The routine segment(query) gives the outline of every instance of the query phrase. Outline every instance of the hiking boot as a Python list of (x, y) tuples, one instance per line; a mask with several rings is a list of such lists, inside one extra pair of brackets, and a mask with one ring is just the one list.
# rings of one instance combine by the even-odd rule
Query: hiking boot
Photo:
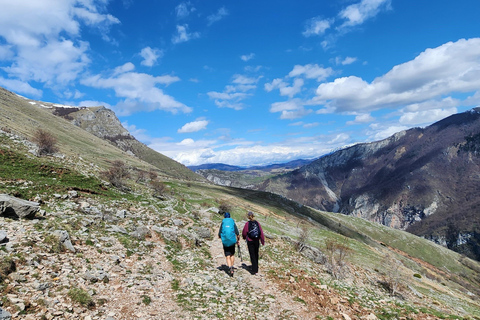
[(232, 267), (230, 267), (229, 273), (232, 278), (234, 274), (234, 268)]

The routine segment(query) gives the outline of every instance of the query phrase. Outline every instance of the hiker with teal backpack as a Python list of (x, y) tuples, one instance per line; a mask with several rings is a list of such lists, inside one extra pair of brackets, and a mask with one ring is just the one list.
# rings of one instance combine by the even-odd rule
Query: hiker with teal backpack
[(228, 269), (227, 273), (231, 276), (233, 276), (234, 270), (233, 264), (234, 266), (235, 245), (239, 243), (239, 232), (234, 220), (230, 216), (230, 212), (225, 212), (224, 217), (222, 221), (218, 235), (222, 242), (227, 265)]
[(250, 272), (254, 275), (258, 275), (258, 269), (259, 251), (260, 243), (265, 246), (265, 240), (263, 231), (259, 222), (255, 220), (253, 212), (248, 212), (247, 216), (248, 220), (245, 225), (242, 232), (242, 237), (246, 240), (250, 257), (251, 262), (252, 264)]

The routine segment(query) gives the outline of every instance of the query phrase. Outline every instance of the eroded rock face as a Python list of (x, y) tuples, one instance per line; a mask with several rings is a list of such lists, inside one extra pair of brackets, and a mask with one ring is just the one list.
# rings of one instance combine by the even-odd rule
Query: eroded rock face
[(32, 219), (39, 210), (39, 203), (25, 200), (21, 199), (5, 194), (0, 194), (0, 216), (12, 216), (17, 218)]

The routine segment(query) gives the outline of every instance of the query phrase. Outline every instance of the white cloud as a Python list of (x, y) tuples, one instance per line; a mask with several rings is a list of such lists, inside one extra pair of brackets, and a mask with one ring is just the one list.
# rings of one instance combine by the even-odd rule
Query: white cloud
[(221, 20), (229, 14), (228, 10), (224, 7), (221, 7), (216, 13), (209, 16), (207, 18), (208, 25), (212, 25), (212, 24)]
[(335, 63), (338, 65), (349, 65), (357, 61), (357, 58), (353, 57), (347, 57), (343, 59), (340, 57), (336, 57), (335, 59)]
[(186, 124), (179, 129), (178, 128), (178, 133), (187, 133), (198, 132), (198, 131), (206, 129), (207, 125), (208, 125), (209, 121), (200, 119)]
[(353, 76), (338, 78), (332, 82), (320, 84), (317, 90), (317, 100), (322, 100), (330, 107), (335, 108), (337, 112), (354, 111), (370, 111), (386, 107), (395, 108), (434, 99), (457, 92), (472, 92), (480, 89), (480, 37), (468, 40), (462, 39), (456, 42), (449, 42), (439, 47), (425, 50), (413, 60), (394, 67), (386, 74), (373, 80), (370, 84), (359, 77)]
[(256, 85), (260, 78), (256, 78), (244, 76), (245, 75), (235, 74), (232, 79), (232, 85), (225, 86), (224, 91), (220, 92), (212, 91), (207, 93), (210, 99), (214, 99), (217, 106), (221, 108), (230, 108), (236, 110), (240, 110), (244, 108), (243, 101), (252, 95), (251, 92), (255, 90), (257, 86)]
[(98, 30), (105, 36), (112, 25), (120, 23), (118, 19), (108, 14), (101, 13), (105, 8), (107, 1), (94, 2), (87, 0), (47, 0), (41, 1), (18, 0), (14, 1), (2, 1), (0, 13), (0, 36), (6, 43), (2, 48), (8, 48), (8, 55), (3, 57), (8, 59), (12, 64), (4, 69), (10, 76), (25, 81), (34, 81), (46, 83), (51, 86), (58, 85), (64, 85), (77, 78), (90, 62), (86, 53), (89, 48), (89, 43), (79, 40), (80, 28), (80, 22)]
[(188, 25), (186, 24), (184, 25), (177, 25), (176, 28), (177, 32), (172, 38), (172, 43), (177, 44), (190, 41), (190, 40), (199, 38), (200, 34), (197, 32), (189, 33), (188, 30)]
[(239, 58), (242, 58), (240, 59), (246, 62), (253, 59), (255, 56), (255, 54), (253, 53), (251, 53), (247, 55), (243, 55)]
[(349, 121), (345, 124), (350, 125), (366, 123), (369, 123), (374, 121), (376, 119), (373, 117), (368, 113), (366, 114), (361, 114), (356, 116), (354, 121)]
[(281, 102), (277, 102), (272, 104), (270, 110), (271, 113), (281, 112), (280, 119), (288, 119), (290, 120), (300, 118), (307, 115), (313, 111), (304, 108), (304, 102), (299, 99), (293, 99)]
[(178, 19), (183, 19), (187, 18), (190, 14), (191, 13), (196, 11), (196, 10), (192, 5), (190, 2), (182, 2), (175, 8), (175, 12)]
[(42, 96), (42, 91), (35, 88), (34, 88), (27, 83), (23, 81), (12, 79), (7, 79), (0, 77), (0, 86), (4, 87), (14, 92), (23, 94), (29, 96), (36, 97), (38, 98)]
[(391, 0), (363, 0), (358, 3), (350, 5), (344, 9), (339, 13), (339, 17), (345, 20), (341, 27), (341, 28), (357, 26), (365, 22), (366, 20), (375, 16), (383, 9), (387, 10), (391, 8), (390, 7)]
[(324, 19), (320, 17), (316, 17), (307, 21), (306, 23), (304, 32), (302, 34), (306, 37), (323, 35), (324, 34), (326, 30), (330, 28), (334, 20), (332, 19)]
[(306, 65), (295, 65), (293, 69), (288, 76), (291, 77), (296, 77), (303, 76), (308, 79), (315, 79), (320, 82), (324, 80), (333, 74), (333, 70), (329, 67), (330, 68), (323, 68), (316, 64), (308, 64)]
[(157, 60), (163, 56), (163, 51), (158, 49), (149, 47), (146, 47), (141, 50), (140, 55), (144, 60), (141, 63), (142, 65), (151, 67), (152, 66), (156, 64)]
[(403, 125), (414, 126), (426, 125), (440, 120), (458, 112), (457, 108), (450, 108), (448, 109), (432, 109), (414, 112), (407, 112), (402, 115), (399, 120), (399, 123)]
[[(114, 108), (116, 112), (121, 115), (127, 115), (135, 112), (142, 111), (162, 110), (174, 113), (181, 112), (187, 113), (191, 112), (191, 108), (177, 101), (172, 97), (164, 93), (157, 85), (167, 85), (180, 80), (178, 77), (168, 75), (162, 76), (154, 76), (143, 73), (130, 72), (131, 65), (128, 64), (116, 69), (114, 74), (109, 77), (103, 77), (100, 75), (95, 75), (82, 80), (81, 83), (87, 86), (104, 89), (113, 89), (117, 97), (125, 98), (125, 100), (117, 104)], [(119, 70), (127, 71), (122, 73), (118, 73)]]
[(370, 131), (366, 133), (370, 136), (370, 140), (372, 141), (376, 141), (385, 139), (401, 131), (407, 130), (411, 127), (398, 125), (398, 123), (377, 123), (370, 125)]
[(271, 83), (267, 83), (263, 86), (267, 92), (269, 92), (275, 89), (279, 89), (281, 97), (282, 96), (287, 96), (291, 98), (295, 95), (300, 92), (304, 84), (304, 80), (299, 78), (295, 79), (294, 78), (294, 82), (292, 86), (290, 86), (285, 82), (281, 79), (274, 79)]

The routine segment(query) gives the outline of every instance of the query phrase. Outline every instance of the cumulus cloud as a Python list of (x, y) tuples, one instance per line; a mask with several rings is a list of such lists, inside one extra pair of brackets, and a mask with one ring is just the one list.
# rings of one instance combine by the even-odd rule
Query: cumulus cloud
[(221, 7), (217, 12), (207, 17), (207, 21), (208, 25), (212, 25), (212, 24), (221, 20), (229, 14), (228, 10), (224, 7)]
[(210, 99), (214, 99), (217, 106), (221, 108), (230, 108), (236, 110), (240, 110), (244, 108), (243, 100), (244, 100), (251, 96), (253, 91), (257, 88), (257, 84), (260, 78), (250, 77), (243, 75), (237, 74), (232, 77), (232, 84), (225, 87), (223, 92), (219, 92), (213, 91), (207, 93)]
[(140, 55), (144, 60), (141, 63), (142, 65), (151, 67), (152, 66), (156, 64), (157, 60), (163, 56), (163, 51), (158, 49), (149, 47), (146, 47), (141, 50)]
[(315, 17), (310, 19), (305, 22), (305, 28), (302, 33), (304, 37), (320, 36), (325, 37), (321, 44), (324, 49), (329, 49), (339, 36), (343, 35), (353, 29), (353, 27), (358, 26), (382, 12), (391, 9), (391, 0), (360, 0), (362, 1), (350, 5), (341, 10), (335, 17), (326, 18), (320, 17)]
[(303, 76), (308, 79), (315, 79), (320, 82), (324, 80), (333, 74), (333, 69), (329, 68), (324, 68), (316, 64), (309, 64), (305, 65), (295, 65), (292, 71), (289, 73), (289, 77), (296, 77)]
[(23, 81), (12, 79), (7, 79), (0, 77), (0, 86), (7, 88), (17, 93), (19, 93), (32, 97), (34, 97), (38, 98), (42, 96), (42, 91), (35, 88), (34, 88), (27, 83)]
[(480, 89), (480, 38), (462, 39), (456, 42), (449, 42), (436, 48), (425, 50), (413, 60), (394, 67), (386, 74), (375, 79), (370, 83), (356, 76), (338, 78), (331, 82), (320, 84), (317, 89), (317, 99), (336, 109), (337, 112), (356, 111), (370, 111), (385, 107), (396, 108), (422, 102), (458, 92), (472, 92)]
[(178, 128), (178, 133), (188, 133), (197, 132), (206, 129), (209, 122), (209, 121), (201, 119), (195, 121), (187, 123), (179, 129)]
[(354, 121), (349, 121), (345, 124), (350, 125), (366, 123), (370, 123), (374, 121), (376, 119), (373, 117), (368, 113), (366, 114), (361, 114), (356, 116)]
[(296, 78), (298, 79), (294, 79), (294, 82), (292, 86), (290, 86), (285, 82), (281, 79), (274, 79), (271, 83), (267, 83), (263, 86), (267, 92), (269, 92), (275, 89), (279, 89), (281, 97), (282, 96), (287, 96), (291, 98), (295, 95), (299, 93), (304, 84), (304, 80), (300, 78)]
[(104, 77), (101, 75), (94, 75), (84, 79), (80, 82), (84, 85), (96, 88), (107, 89), (111, 89), (115, 91), (116, 96), (125, 99), (119, 103), (113, 108), (121, 115), (128, 115), (140, 111), (145, 111), (162, 110), (174, 113), (181, 112), (187, 113), (192, 111), (191, 108), (177, 101), (172, 97), (164, 93), (157, 85), (167, 85), (180, 80), (178, 77), (168, 75), (160, 76), (154, 76), (143, 73), (132, 72), (132, 64), (129, 63), (115, 69), (114, 73), (108, 77)]
[(2, 1), (2, 10), (0, 10), (0, 38), (4, 38), (3, 55), (11, 64), (3, 69), (10, 77), (25, 81), (35, 81), (51, 85), (65, 85), (77, 78), (80, 73), (89, 65), (90, 61), (87, 55), (89, 44), (79, 39), (81, 23), (100, 31), (105, 37), (112, 25), (118, 24), (119, 20), (111, 15), (102, 13), (108, 1), (97, 2), (81, 0), (64, 1), (58, 0), (31, 1), (26, 0), (19, 0), (15, 1)]
[(246, 62), (254, 58), (255, 56), (255, 54), (253, 53), (251, 53), (247, 55), (243, 55), (239, 58), (242, 58), (240, 59)]
[(191, 13), (195, 12), (196, 10), (190, 2), (182, 2), (175, 8), (175, 12), (178, 19), (183, 19), (187, 18), (190, 14)]
[(375, 16), (383, 9), (386, 10), (390, 9), (391, 5), (391, 0), (363, 0), (358, 3), (350, 5), (344, 9), (339, 13), (339, 17), (345, 20), (339, 28), (351, 27), (359, 25), (365, 22), (366, 20)]
[(353, 57), (348, 57), (344, 58), (344, 59), (340, 57), (336, 57), (335, 59), (335, 63), (338, 65), (349, 65), (357, 61), (357, 58)]
[(305, 29), (302, 34), (306, 37), (323, 35), (324, 34), (326, 30), (330, 28), (334, 20), (335, 19), (324, 19), (320, 17), (316, 17), (308, 20), (305, 24)]
[(197, 32), (191, 32), (193, 33), (188, 32), (188, 25), (186, 24), (184, 25), (177, 25), (176, 28), (176, 33), (172, 38), (172, 43), (177, 44), (190, 41), (191, 40), (196, 39), (200, 37), (200, 34)]

